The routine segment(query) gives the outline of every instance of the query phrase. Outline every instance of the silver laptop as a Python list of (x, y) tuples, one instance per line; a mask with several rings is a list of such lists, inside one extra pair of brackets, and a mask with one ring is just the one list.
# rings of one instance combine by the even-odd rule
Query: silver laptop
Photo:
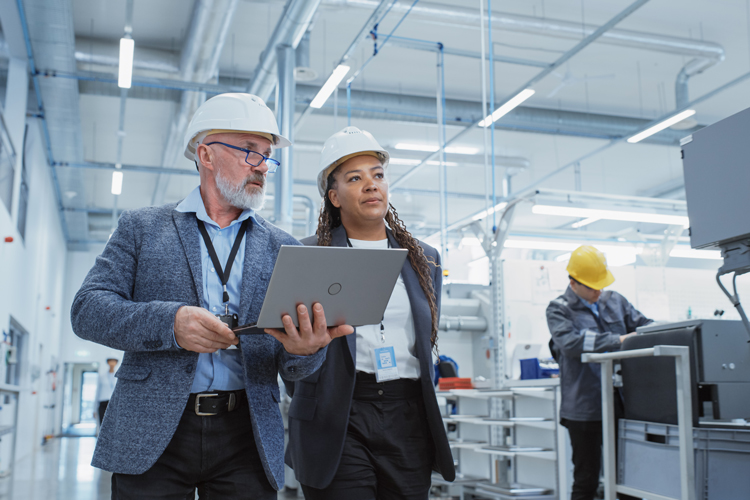
[(298, 327), (296, 308), (298, 304), (305, 304), (312, 317), (312, 304), (318, 302), (323, 306), (328, 326), (347, 325), (356, 326), (378, 324), (381, 320), (408, 253), (407, 249), (372, 249), (329, 247), (295, 246), (283, 245), (280, 249), (260, 314), (256, 323), (240, 326), (233, 330), (236, 335), (262, 333), (264, 328), (283, 328), (281, 317), (287, 313)]

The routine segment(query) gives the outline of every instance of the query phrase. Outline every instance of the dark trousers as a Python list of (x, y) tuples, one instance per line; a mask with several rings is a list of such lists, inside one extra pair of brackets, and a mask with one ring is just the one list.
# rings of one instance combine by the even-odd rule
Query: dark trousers
[(233, 500), (237, 499), (276, 500), (277, 494), (267, 479), (255, 444), (247, 400), (244, 391), (237, 391), (237, 406), (233, 411), (211, 416), (197, 416), (194, 407), (186, 407), (175, 434), (163, 454), (149, 470), (140, 475), (112, 474), (112, 500), (192, 500), (197, 489), (201, 500)]
[(325, 489), (315, 489), (302, 485), (306, 500), (427, 500), (431, 483), (431, 475), (434, 458), (434, 446), (427, 422), (420, 382), (403, 379), (377, 384), (374, 376), (358, 372), (345, 443), (339, 467), (331, 484)]
[[(601, 464), (603, 435), (601, 421), (575, 421), (562, 419), (561, 424), (567, 428), (571, 439), (572, 457), (574, 468), (574, 482), (571, 495), (571, 500), (591, 500), (595, 498), (599, 483)], [(618, 494), (619, 500), (635, 500), (635, 498), (624, 494)]]
[(108, 405), (109, 401), (109, 400), (105, 401), (101, 401), (99, 404), (98, 409), (98, 415), (100, 423), (100, 427), (102, 424), (106, 409)]

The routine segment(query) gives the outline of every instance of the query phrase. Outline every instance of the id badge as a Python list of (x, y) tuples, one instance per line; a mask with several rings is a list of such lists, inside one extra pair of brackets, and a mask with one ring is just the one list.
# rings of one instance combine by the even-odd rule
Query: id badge
[(376, 348), (373, 350), (376, 372), (376, 379), (378, 383), (393, 380), (399, 378), (397, 363), (395, 357), (394, 347), (389, 346), (387, 347)]

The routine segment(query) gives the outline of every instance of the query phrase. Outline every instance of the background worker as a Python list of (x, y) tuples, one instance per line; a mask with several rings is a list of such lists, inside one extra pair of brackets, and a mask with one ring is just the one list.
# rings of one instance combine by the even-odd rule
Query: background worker
[[(632, 306), (625, 297), (614, 291), (602, 291), (616, 280), (607, 266), (605, 256), (593, 246), (581, 246), (572, 253), (567, 269), (571, 283), (565, 293), (551, 302), (546, 311), (548, 325), (552, 338), (550, 346), (560, 366), (561, 388), (562, 399), (560, 412), (561, 424), (568, 429), (571, 441), (574, 470), (574, 481), (571, 500), (594, 500), (599, 483), (602, 447), (602, 423), (600, 365), (593, 363), (581, 363), (581, 355), (585, 352), (603, 352), (619, 350), (624, 339), (635, 334), (636, 328), (652, 322)], [(621, 413), (622, 401), (617, 392), (615, 396), (616, 413)], [(633, 498), (620, 494), (619, 498), (623, 500)]]
[(97, 401), (98, 403), (97, 412), (99, 419), (100, 426), (102, 424), (106, 409), (114, 391), (116, 383), (115, 372), (115, 368), (118, 363), (118, 360), (114, 358), (108, 358), (106, 361), (109, 368), (107, 372), (99, 372), (99, 375), (97, 389)]
[(220, 94), (203, 103), (191, 119), (185, 138), (185, 156), (197, 164), (201, 183), (182, 202), (124, 212), (115, 231), (74, 299), (71, 317), (76, 335), (126, 352), (93, 457), (93, 465), (112, 472), (112, 499), (192, 499), (197, 488), (200, 498), (273, 500), (284, 483), (283, 447), (284, 430), (279, 408), (278, 373), (292, 380), (309, 375), (321, 366), (330, 337), (354, 331), (349, 325), (327, 329), (323, 309), (298, 307), (299, 331), (292, 324), (274, 337), (263, 334), (236, 337), (228, 325), (257, 320), (281, 245), (300, 245), (294, 238), (256, 214), (264, 202), (267, 173), (280, 165), (270, 158), (274, 148), (291, 145), (279, 134), (275, 116), (261, 99), (251, 94)]
[[(433, 469), (449, 481), (455, 479), (455, 468), (432, 383), (434, 370), (430, 351), (436, 347), (442, 278), (438, 251), (411, 236), (390, 203), (386, 173), (389, 156), (370, 133), (350, 126), (328, 138), (324, 145), (318, 181), (319, 192), (324, 199), (316, 235), (301, 241), (308, 245), (365, 248), (407, 248), (408, 256), (380, 324), (358, 327), (355, 334), (333, 340), (322, 368), (311, 376), (297, 381), (289, 391), (293, 396), (289, 412), (289, 442), (287, 460), (301, 484), (307, 500), (375, 500), (394, 499), (427, 500)], [(396, 370), (379, 368), (374, 356), (383, 350), (390, 350)]]

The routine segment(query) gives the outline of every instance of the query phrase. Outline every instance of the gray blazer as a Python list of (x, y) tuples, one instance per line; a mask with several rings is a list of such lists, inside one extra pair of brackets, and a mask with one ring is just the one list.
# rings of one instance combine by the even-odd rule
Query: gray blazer
[[(200, 237), (195, 214), (174, 211), (176, 204), (124, 212), (115, 231), (74, 299), (71, 316), (74, 331), (78, 336), (125, 352), (122, 364), (116, 375), (119, 380), (106, 412), (92, 463), (96, 467), (123, 474), (140, 474), (149, 469), (161, 455), (172, 438), (187, 403), (198, 359), (198, 353), (178, 349), (174, 344), (174, 317), (182, 305), (201, 306), (202, 288)], [(293, 380), (310, 375), (322, 365), (327, 348), (307, 357), (290, 355), (271, 335), (242, 335), (239, 346), (242, 351), (245, 385), (254, 435), (267, 478), (274, 488), (279, 489), (284, 485), (283, 449), (284, 430), (278, 404), (280, 398), (277, 374)], [(241, 324), (250, 323), (258, 318), (280, 245), (300, 245), (292, 236), (258, 217), (258, 223), (252, 222), (247, 228), (242, 286), (239, 308)]]
[[(286, 457), (287, 463), (294, 469), (297, 479), (303, 484), (321, 490), (330, 484), (339, 466), (347, 431), (350, 411), (356, 376), (356, 333), (334, 340), (328, 346), (327, 358), (321, 369), (308, 377), (286, 385), (289, 392), (293, 396), (289, 411), (289, 441)], [(432, 436), (434, 461), (433, 469), (437, 471), (449, 482), (455, 479), (455, 467), (435, 393), (433, 382), (434, 372), (430, 346), (431, 316), (427, 299), (418, 281), (418, 277), (407, 258), (401, 273), (411, 305), (416, 336), (416, 353), (419, 360), (424, 405), (426, 412), (426, 424)], [(431, 266), (433, 288), (440, 308), (442, 273), (440, 266)], [(342, 225), (332, 231), (331, 246), (346, 247), (346, 231)], [(439, 265), (440, 258), (436, 249), (420, 241), (426, 256)], [(387, 235), (393, 249), (401, 247), (388, 229)], [(305, 245), (317, 245), (317, 236), (302, 239)]]
[(596, 352), (619, 351), (621, 346), (620, 336), (635, 331), (637, 327), (646, 325), (652, 322), (632, 306), (625, 297), (614, 291), (603, 291), (599, 299), (599, 319), (592, 312), (569, 286), (565, 293), (551, 302), (546, 311), (548, 325), (552, 338), (553, 345), (559, 352), (558, 360), (560, 367), (562, 403), (559, 417), (576, 421), (598, 421), (602, 420), (601, 409), (601, 384), (599, 366), (594, 363), (581, 363), (582, 352)]

